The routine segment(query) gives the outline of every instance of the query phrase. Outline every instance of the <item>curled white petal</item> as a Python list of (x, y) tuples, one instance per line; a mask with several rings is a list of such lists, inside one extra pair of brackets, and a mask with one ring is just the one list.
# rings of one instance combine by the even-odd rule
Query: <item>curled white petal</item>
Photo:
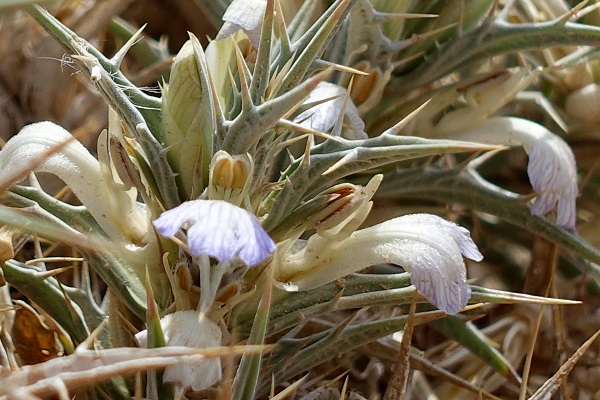
[[(346, 93), (346, 89), (338, 85), (327, 82), (321, 82), (311, 93), (303, 103), (308, 104), (329, 99), (333, 97), (338, 97), (317, 105), (301, 113), (294, 118), (294, 122), (298, 122), (302, 126), (323, 132), (329, 131), (337, 121), (343, 106)], [(349, 139), (366, 139), (367, 135), (364, 131), (365, 125), (360, 117), (357, 109), (353, 102), (349, 99), (346, 105), (345, 112), (345, 117), (348, 123), (348, 129), (344, 130), (344, 136)]]
[(426, 214), (416, 214), (393, 219), (377, 225), (354, 232), (351, 236), (340, 242), (334, 242), (314, 234), (301, 251), (287, 256), (277, 272), (275, 277), (289, 289), (300, 290), (309, 290), (378, 263), (393, 263), (401, 266), (411, 273), (411, 281), (428, 300), (439, 308), (450, 314), (455, 314), (466, 305), (471, 293), (466, 281), (466, 271), (463, 256), (479, 261), (482, 256), (468, 234), (467, 230), (437, 216)]
[[(144, 234), (146, 227), (144, 218), (137, 207), (130, 192), (123, 190), (114, 182), (109, 182), (108, 177), (103, 174), (99, 163), (80, 142), (76, 141), (72, 135), (63, 128), (50, 122), (41, 122), (26, 126), (19, 133), (9, 140), (0, 152), (0, 171), (7, 175), (17, 174), (19, 179), (23, 179), (28, 171), (47, 172), (56, 175), (68, 185), (106, 233), (112, 238), (139, 241)], [(52, 149), (60, 149), (53, 153)]]
[[(160, 322), (167, 346), (182, 346), (196, 348), (208, 348), (221, 346), (222, 333), (217, 324), (195, 311), (178, 311), (161, 318)], [(199, 391), (208, 388), (221, 379), (221, 363), (219, 358), (212, 358), (200, 362), (166, 367), (163, 377), (164, 382), (175, 384), (185, 389), (190, 388), (195, 391)], [(147, 331), (145, 330), (135, 335), (141, 346), (147, 347)]]
[(268, 0), (234, 0), (227, 9), (223, 17), (224, 24), (217, 35), (217, 40), (225, 38), (233, 34), (239, 30), (243, 30), (247, 35), (254, 47), (258, 48), (260, 39), (261, 27)]
[(571, 231), (575, 231), (576, 213), (576, 199), (578, 194), (575, 159), (570, 147), (559, 137), (554, 136), (533, 143), (529, 150), (530, 161), (527, 169), (533, 189), (540, 194), (533, 203), (531, 210), (533, 215), (544, 215), (556, 206), (557, 213), (556, 224)]
[(542, 126), (532, 121), (513, 117), (494, 117), (489, 119), (471, 130), (458, 134), (457, 138), (491, 144), (510, 145), (508, 146), (522, 145), (529, 158), (527, 170), (530, 181), (534, 190), (539, 194), (533, 202), (531, 209), (533, 215), (545, 215), (556, 207), (556, 225), (574, 232), (576, 221), (576, 199), (578, 194), (576, 162), (572, 150), (565, 141)]
[(227, 263), (238, 257), (249, 267), (261, 263), (273, 253), (276, 247), (273, 241), (263, 229), (255, 215), (241, 208), (220, 200), (196, 200), (186, 202), (171, 210), (164, 212), (158, 219), (153, 222), (157, 230), (165, 237), (172, 237), (183, 227), (187, 228), (188, 246), (192, 255), (197, 256), (205, 254), (216, 259), (220, 262)]

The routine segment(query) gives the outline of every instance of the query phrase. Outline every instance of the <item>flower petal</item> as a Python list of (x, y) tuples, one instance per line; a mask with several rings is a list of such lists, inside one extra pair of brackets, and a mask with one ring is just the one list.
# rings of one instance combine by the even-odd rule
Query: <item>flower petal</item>
[[(317, 105), (301, 113), (293, 119), (297, 122), (302, 126), (322, 132), (327, 132), (334, 126), (343, 107), (346, 89), (338, 85), (327, 82), (321, 82), (313, 92), (312, 91), (303, 104), (308, 104), (321, 101), (338, 96), (336, 98)], [(356, 107), (350, 98), (346, 104), (345, 115), (350, 128), (344, 131), (344, 136), (349, 139), (366, 139), (367, 135), (364, 131), (365, 125), (359, 115)]]
[(225, 38), (233, 34), (239, 30), (243, 30), (247, 35), (255, 48), (259, 45), (262, 23), (267, 4), (267, 0), (234, 0), (227, 9), (223, 17), (224, 23), (217, 35), (216, 40)]
[(454, 223), (441, 218), (436, 215), (421, 213), (419, 214), (411, 214), (400, 217), (403, 224), (407, 224), (436, 226), (436, 230), (451, 237), (458, 246), (464, 257), (476, 261), (480, 261), (484, 258), (471, 238), (469, 230)]
[(405, 268), (411, 275), (411, 281), (428, 301), (449, 314), (455, 314), (465, 307), (470, 297), (470, 288), (466, 282), (466, 270), (462, 255), (479, 262), (483, 257), (470, 237), (468, 230), (437, 216), (428, 214), (415, 214), (401, 217), (385, 222), (381, 225), (390, 225), (401, 238), (403, 234), (407, 238), (403, 241), (401, 250), (406, 256), (401, 256), (398, 264)]
[(188, 244), (191, 254), (195, 256), (206, 254), (216, 259), (220, 262), (229, 262), (238, 257), (248, 266), (254, 266), (264, 261), (269, 255), (275, 251), (276, 245), (264, 230), (255, 216), (245, 210), (224, 201), (216, 200), (196, 200), (183, 203), (179, 206), (162, 214), (154, 223), (157, 230), (165, 237), (174, 236), (181, 227), (187, 228)]
[[(197, 348), (208, 348), (221, 346), (222, 333), (218, 325), (207, 318), (199, 315), (197, 311), (178, 311), (161, 318), (160, 322), (167, 346), (181, 346)], [(163, 377), (164, 382), (175, 384), (185, 389), (190, 388), (195, 391), (206, 389), (221, 379), (221, 363), (219, 358), (212, 358), (197, 363), (176, 365), (166, 368)], [(147, 346), (147, 330), (137, 333), (136, 337), (142, 346)]]
[(466, 282), (466, 271), (462, 259), (457, 259), (454, 249), (447, 251), (440, 251), (426, 244), (415, 241), (406, 241), (403, 247), (404, 251), (412, 255), (412, 261), (401, 264), (410, 274), (411, 282), (427, 300), (449, 314), (455, 314), (465, 307), (470, 297), (470, 289)]
[(572, 150), (565, 141), (542, 126), (532, 121), (514, 117), (491, 117), (471, 130), (456, 134), (458, 138), (487, 144), (522, 145), (529, 158), (527, 170), (530, 181), (534, 190), (539, 194), (533, 202), (531, 210), (532, 215), (545, 215), (555, 207), (557, 211), (556, 224), (561, 227), (570, 231), (575, 231), (576, 217), (576, 198), (578, 194), (576, 162)]
[(533, 189), (541, 194), (534, 201), (530, 211), (534, 215), (545, 215), (556, 206), (557, 210), (556, 224), (571, 231), (575, 231), (576, 215), (576, 200), (578, 193), (575, 159), (571, 149), (566, 142), (557, 136), (552, 135), (536, 141), (530, 147), (528, 152), (529, 162), (527, 170)]

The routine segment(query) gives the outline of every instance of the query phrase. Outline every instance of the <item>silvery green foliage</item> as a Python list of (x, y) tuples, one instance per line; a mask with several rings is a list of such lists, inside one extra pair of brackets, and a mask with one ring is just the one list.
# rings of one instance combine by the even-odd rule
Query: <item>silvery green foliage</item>
[[(471, 287), (464, 258), (479, 261), (483, 258), (467, 229), (433, 214), (405, 215), (363, 228), (377, 195), (428, 196), (436, 200), (456, 202), (538, 232), (592, 260), (600, 260), (600, 254), (573, 234), (576, 224), (577, 172), (573, 154), (566, 142), (540, 124), (513, 116), (495, 116), (538, 76), (537, 70), (509, 69), (471, 78), (469, 69), (485, 57), (544, 44), (543, 37), (565, 45), (592, 43), (600, 37), (599, 29), (567, 23), (547, 25), (541, 34), (534, 24), (514, 27), (492, 11), (493, 0), (474, 0), (456, 27), (458, 1), (436, 2), (336, 0), (321, 14), (315, 12), (318, 2), (306, 1), (288, 22), (283, 20), (282, 4), (273, 0), (234, 1), (229, 6), (223, 1), (207, 2), (207, 10), (225, 22), (216, 38), (204, 48), (193, 34), (176, 55), (168, 82), (163, 82), (161, 99), (146, 95), (120, 72), (120, 65), (135, 36), (110, 60), (38, 6), (28, 11), (74, 58), (111, 108), (109, 129), (100, 136), (97, 160), (63, 128), (48, 122), (26, 127), (0, 151), (0, 169), (10, 172), (7, 184), (17, 184), (30, 172), (49, 171), (64, 180), (83, 203), (78, 209), (50, 197), (32, 182), (31, 188), (14, 186), (3, 202), (29, 211), (32, 231), (55, 241), (65, 240), (84, 255), (124, 308), (132, 311), (143, 330), (137, 337), (149, 347), (182, 345), (203, 348), (230, 344), (230, 333), (252, 345), (263, 345), (270, 336), (289, 328), (270, 357), (248, 352), (240, 361), (232, 387), (233, 398), (249, 398), (265, 392), (272, 374), (280, 383), (340, 354), (404, 328), (406, 315), (331, 327), (309, 339), (299, 336), (302, 318), (326, 315), (331, 311), (410, 303), (417, 292), (424, 311), (436, 307), (444, 312), (415, 314), (414, 324), (462, 311), (474, 292), (478, 302), (544, 302), (539, 298)], [(105, 315), (90, 295), (77, 297), (69, 287), (64, 293), (77, 304), (75, 322), (63, 314), (65, 298), (53, 279), (30, 282), (41, 272), (12, 261), (6, 265), (7, 279), (41, 305), (80, 344)], [(421, 158), (498, 150), (502, 146), (522, 146), (529, 156), (528, 172), (535, 195), (530, 209), (514, 194), (486, 182), (477, 171), (487, 156), (465, 163), (459, 171), (440, 163), (424, 167)], [(163, 384), (174, 385), (178, 391), (207, 389), (222, 378), (219, 358), (166, 368), (162, 381), (149, 374), (147, 393), (159, 393)], [(381, 262), (398, 265), (411, 275), (352, 275)], [(9, 224), (24, 220), (13, 209), (0, 208), (0, 220)], [(525, 29), (536, 33), (528, 43), (509, 41)], [(114, 345), (103, 330), (102, 346)], [(556, 209), (556, 224), (544, 216)], [(111, 328), (118, 329), (119, 319), (110, 317)], [(80, 242), (85, 232), (93, 245)], [(564, 32), (582, 32), (577, 40)], [(487, 344), (486, 355), (496, 355)], [(495, 363), (509, 365), (499, 356)], [(364, 173), (373, 176), (365, 185)], [(41, 303), (40, 292), (50, 300)]]

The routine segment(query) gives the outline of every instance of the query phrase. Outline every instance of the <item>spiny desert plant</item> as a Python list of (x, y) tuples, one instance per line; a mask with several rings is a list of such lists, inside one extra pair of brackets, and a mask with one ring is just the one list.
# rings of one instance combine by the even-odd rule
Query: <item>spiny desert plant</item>
[[(563, 1), (432, 1), (338, 0), (332, 1), (236, 0), (197, 2), (211, 21), (224, 21), (217, 34), (205, 47), (192, 32), (154, 94), (134, 84), (122, 68), (126, 55), (142, 45), (150, 63), (160, 63), (165, 54), (140, 38), (142, 28), (109, 58), (38, 4), (22, 7), (56, 41), (108, 107), (107, 128), (100, 132), (92, 154), (74, 135), (54, 122), (39, 122), (24, 127), (0, 149), (3, 295), (1, 358), (6, 373), (0, 377), (0, 398), (88, 397), (93, 398), (283, 398), (297, 393), (311, 399), (336, 385), (334, 374), (350, 370), (354, 379), (359, 358), (382, 364), (385, 389), (371, 387), (371, 394), (400, 399), (420, 391), (444, 398), (517, 396), (542, 400), (561, 388), (563, 396), (592, 393), (593, 389), (566, 375), (585, 354), (598, 355), (592, 347), (598, 329), (565, 328), (576, 322), (563, 318), (560, 305), (578, 310), (599, 304), (600, 251), (595, 245), (595, 208), (587, 203), (577, 210), (578, 180), (585, 175), (584, 199), (596, 199), (593, 165), (585, 164), (578, 172), (573, 149), (557, 132), (587, 133), (585, 126), (594, 123), (595, 47), (600, 41), (600, 27), (573, 22), (597, 11), (595, 6), (569, 8)], [(538, 331), (552, 332), (560, 353), (554, 369), (541, 380), (529, 376)], [(14, 345), (26, 331), (24, 316), (57, 350), (46, 359), (28, 363)], [(78, 199), (74, 205), (44, 188), (40, 171), (59, 177)], [(452, 346), (419, 333), (430, 327), (458, 345)], [(578, 297), (560, 290), (558, 284), (581, 287)], [(479, 272), (476, 281), (468, 281), (467, 266)], [(9, 287), (27, 301), (11, 301)], [(578, 104), (593, 104), (587, 118)], [(53, 260), (74, 264), (49, 269)]]

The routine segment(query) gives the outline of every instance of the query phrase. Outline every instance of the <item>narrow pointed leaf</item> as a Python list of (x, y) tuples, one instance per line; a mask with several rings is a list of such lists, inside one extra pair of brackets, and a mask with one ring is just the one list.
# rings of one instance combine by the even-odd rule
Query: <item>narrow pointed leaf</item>
[(461, 344), (503, 376), (518, 386), (521, 380), (514, 368), (506, 358), (497, 350), (491, 345), (489, 340), (471, 323), (463, 320), (457, 317), (450, 316), (431, 322), (431, 326), (440, 332), (455, 340)]
[[(298, 85), (304, 78), (309, 69), (315, 60), (320, 57), (329, 42), (345, 18), (354, 0), (337, 0), (330, 8), (299, 41), (294, 47), (295, 53), (299, 54), (283, 80), (282, 84), (277, 94), (282, 94), (287, 92)], [(282, 59), (278, 62), (281, 69), (287, 61)], [(313, 29), (318, 29), (314, 33)]]
[[(257, 353), (243, 355), (233, 383), (231, 399), (238, 400), (250, 399), (255, 398), (255, 394), (261, 372), (261, 368), (262, 354)], [(248, 340), (248, 345), (264, 345), (270, 313), (272, 291), (273, 271), (274, 265), (269, 265), (268, 270), (263, 295), (260, 301)]]
[(539, 48), (549, 48), (555, 46), (598, 46), (600, 42), (600, 27), (579, 24), (570, 22), (564, 23), (558, 23), (554, 21), (546, 22), (511, 24), (498, 20), (489, 20), (476, 28), (447, 43), (434, 52), (416, 69), (398, 78), (395, 84), (399, 93), (404, 93), (419, 87), (423, 87), (463, 66), (497, 55)]

